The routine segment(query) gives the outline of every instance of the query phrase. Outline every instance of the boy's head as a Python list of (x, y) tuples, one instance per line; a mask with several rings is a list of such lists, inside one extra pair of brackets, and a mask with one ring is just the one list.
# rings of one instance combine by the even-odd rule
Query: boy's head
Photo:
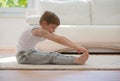
[(39, 22), (41, 25), (43, 21), (46, 21), (48, 25), (49, 24), (54, 24), (58, 26), (60, 25), (60, 21), (58, 17), (55, 13), (49, 11), (45, 11), (43, 15), (41, 17)]
[(44, 29), (51, 33), (55, 32), (55, 29), (58, 28), (56, 27), (60, 25), (60, 21), (57, 15), (56, 16), (53, 12), (47, 11), (41, 16), (39, 23), (42, 27)]

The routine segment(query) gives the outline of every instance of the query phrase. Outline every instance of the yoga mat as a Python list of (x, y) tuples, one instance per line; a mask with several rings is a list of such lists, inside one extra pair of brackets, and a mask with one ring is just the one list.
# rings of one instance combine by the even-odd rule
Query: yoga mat
[[(22, 64), (18, 64), (16, 60), (15, 56), (8, 57), (2, 58), (0, 58), (0, 70), (120, 70), (120, 55), (90, 55), (90, 56), (85, 65), (54, 65), (50, 64), (44, 65), (34, 65)], [(72, 56), (78, 57), (78, 55), (74, 55)]]

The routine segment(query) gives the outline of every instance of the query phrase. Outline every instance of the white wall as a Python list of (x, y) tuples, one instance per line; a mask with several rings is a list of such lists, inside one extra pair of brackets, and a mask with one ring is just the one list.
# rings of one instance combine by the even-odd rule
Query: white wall
[(17, 42), (17, 40), (21, 32), (24, 30), (25, 26), (25, 18), (23, 17), (0, 17), (0, 49), (1, 47), (4, 48), (8, 48), (15, 47)]
[[(23, 17), (0, 17), (0, 49), (1, 47), (4, 48), (8, 48), (15, 47), (19, 36), (22, 31), (26, 28), (25, 18)], [(86, 32), (86, 31), (90, 30), (88, 29), (84, 31), (81, 32), (84, 34), (83, 36), (79, 30), (80, 34), (80, 35), (83, 39), (82, 40), (81, 38), (82, 42), (86, 40), (91, 42), (94, 42), (96, 39), (96, 42), (106, 42), (110, 39), (113, 39), (108, 42), (110, 42), (120, 42), (120, 29), (119, 24), (120, 24), (119, 22), (120, 16), (117, 16), (117, 19), (115, 19), (116, 20), (115, 23), (113, 22), (114, 20), (114, 18), (112, 18), (111, 19), (111, 20), (113, 19), (112, 23), (111, 22), (110, 20), (109, 25), (107, 22), (105, 25), (101, 19), (101, 23), (102, 22), (101, 24), (99, 20), (99, 24), (97, 20), (95, 20), (96, 17), (98, 18), (96, 19), (100, 19), (100, 17), (102, 18), (104, 14), (102, 15), (99, 17), (98, 14), (96, 16), (95, 14), (96, 7), (95, 8), (95, 9), (92, 8), (92, 11), (95, 12), (90, 14), (92, 14), (92, 17), (94, 20), (93, 19), (94, 22), (97, 21), (96, 23), (92, 23), (92, 25), (104, 25), (107, 26), (107, 27), (109, 30), (105, 29), (105, 30), (102, 29), (97, 31), (91, 32), (93, 31)], [(28, 12), (26, 14), (27, 17), (29, 14), (36, 14), (35, 9), (31, 10), (33, 9), (30, 9), (30, 12), (27, 8)], [(61, 32), (65, 35), (69, 37), (71, 34), (66, 33), (66, 31), (67, 31), (70, 32), (67, 30), (65, 31), (63, 33), (63, 31)], [(118, 27), (114, 29), (115, 28), (111, 28), (109, 29), (109, 26), (113, 26), (114, 27), (114, 25), (117, 25)], [(101, 38), (98, 38), (97, 34), (101, 36), (101, 37), (103, 39), (99, 40)], [(103, 36), (103, 33), (106, 33), (106, 31), (108, 31), (107, 34)], [(117, 15), (119, 15), (119, 9), (117, 8), (118, 10)], [(110, 16), (113, 17), (115, 15), (116, 17), (116, 14), (112, 14), (114, 15), (112, 16)], [(93, 7), (96, 6), (97, 5), (94, 5), (95, 6), (91, 6), (92, 7)], [(90, 34), (88, 36), (88, 33), (92, 33)], [(84, 38), (83, 37), (87, 36), (88, 37)], [(93, 0), (93, 1), (97, 1), (98, 0)], [(92, 5), (94, 4), (92, 3), (91, 5)], [(41, 9), (40, 6), (39, 9)], [(80, 22), (79, 20), (78, 24)], [(105, 27), (103, 26), (102, 26), (103, 28)], [(95, 29), (93, 28), (92, 28), (93, 30)], [(72, 30), (70, 29), (69, 29), (70, 31)], [(86, 34), (83, 33), (87, 32), (86, 33)], [(74, 35), (73, 38), (75, 38)], [(113, 1), (115, 0), (110, 0)], [(79, 7), (82, 8), (84, 7)], [(106, 18), (111, 18), (109, 17)], [(88, 25), (90, 24), (85, 24)], [(77, 32), (72, 32), (75, 33)], [(105, 0), (107, 1), (109, 0)], [(98, 6), (99, 6), (98, 4), (97, 7)], [(93, 26), (95, 27), (97, 26)], [(100, 1), (102, 0), (99, 0)], [(94, 2), (95, 3), (97, 2)], [(87, 9), (88, 11), (88, 8)], [(90, 29), (91, 30), (91, 27)], [(90, 35), (92, 36), (89, 36)], [(89, 37), (89, 40), (88, 39)]]

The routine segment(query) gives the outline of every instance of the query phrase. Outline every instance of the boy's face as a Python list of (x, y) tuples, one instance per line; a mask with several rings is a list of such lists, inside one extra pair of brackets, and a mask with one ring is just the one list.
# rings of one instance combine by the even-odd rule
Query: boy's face
[(57, 25), (53, 24), (47, 24), (47, 22), (43, 22), (41, 25), (43, 26), (41, 27), (51, 33), (55, 32), (55, 30), (57, 27)]

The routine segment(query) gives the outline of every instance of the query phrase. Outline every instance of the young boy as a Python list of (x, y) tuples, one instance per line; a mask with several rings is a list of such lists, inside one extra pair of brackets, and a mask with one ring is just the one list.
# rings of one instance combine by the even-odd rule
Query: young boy
[[(83, 47), (62, 36), (61, 36), (54, 34), (56, 28), (60, 25), (60, 21), (57, 15), (56, 16), (53, 12), (47, 11), (41, 16), (39, 23), (40, 25), (40, 27), (34, 26), (29, 28), (23, 32), (19, 40), (17, 47), (17, 51), (18, 51), (16, 56), (18, 63), (23, 64), (37, 64), (35, 65), (42, 64), (64, 64), (62, 65), (67, 64), (85, 64), (86, 60), (88, 59), (89, 55), (88, 50)], [(58, 43), (69, 47), (72, 48), (73, 48), (79, 52), (77, 53), (83, 52), (83, 54), (81, 56), (77, 57), (70, 56), (66, 56), (56, 52), (47, 52), (39, 51), (34, 49), (36, 44), (41, 41), (45, 40), (46, 39), (47, 39)]]

